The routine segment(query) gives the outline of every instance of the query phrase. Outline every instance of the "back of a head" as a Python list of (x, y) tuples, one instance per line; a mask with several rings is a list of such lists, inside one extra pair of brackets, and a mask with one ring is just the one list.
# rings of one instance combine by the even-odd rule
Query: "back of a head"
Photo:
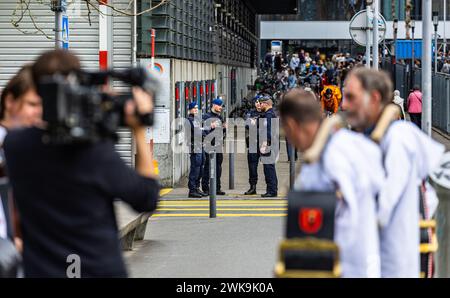
[(420, 91), (420, 86), (418, 85), (414, 85), (413, 90), (414, 91)]
[(59, 74), (63, 76), (66, 76), (73, 72), (78, 72), (81, 68), (80, 60), (72, 53), (66, 50), (53, 50), (44, 53), (36, 60), (32, 68), (33, 81), (37, 84), (42, 80), (42, 78), (56, 74)]
[(294, 88), (285, 94), (278, 108), (281, 118), (285, 118), (289, 117), (294, 119), (297, 123), (304, 123), (316, 121), (320, 121), (322, 116), (321, 112), (321, 108), (314, 95), (310, 92), (308, 92), (299, 88)]
[(375, 91), (381, 95), (381, 103), (384, 105), (391, 103), (393, 99), (393, 85), (389, 76), (386, 72), (369, 69), (362, 67), (358, 67), (353, 69), (350, 73), (347, 78), (353, 77), (357, 78), (366, 92), (371, 93)]

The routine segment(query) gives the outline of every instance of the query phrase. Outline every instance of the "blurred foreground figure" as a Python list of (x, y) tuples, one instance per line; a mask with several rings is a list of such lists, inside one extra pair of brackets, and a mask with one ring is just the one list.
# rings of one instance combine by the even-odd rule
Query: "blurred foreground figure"
[(431, 171), (438, 166), (444, 151), (444, 146), (432, 140), (411, 122), (397, 121), (399, 113), (395, 115), (388, 115), (393, 99), (393, 87), (387, 74), (380, 72), (363, 68), (359, 68), (350, 73), (345, 83), (343, 108), (348, 112), (348, 122), (354, 128), (379, 143), (382, 151), (384, 166), (386, 174), (386, 182), (378, 197), (378, 220), (381, 228), (380, 233), (382, 277), (407, 277), (418, 278), (420, 274), (419, 231), (420, 207), (421, 203), (429, 213), (423, 215), (422, 219), (430, 219), (437, 204), (432, 202), (432, 192), (422, 192), (423, 198), (428, 198), (428, 202), (420, 201), (420, 189), (427, 188), (431, 191), (431, 186), (424, 182)]
[(2, 242), (0, 250), (0, 277), (18, 277), (20, 256), (19, 255), (23, 248), (17, 213), (13, 199), (9, 190), (9, 181), (6, 175), (4, 158), (3, 153), (3, 142), (9, 131), (30, 126), (41, 123), (42, 111), (41, 100), (37, 93), (34, 85), (30, 66), (24, 66), (8, 83), (3, 90), (1, 97), (0, 114), (0, 154), (1, 158), (0, 165), (0, 242)]
[(338, 117), (326, 119), (321, 125), (322, 114), (320, 105), (312, 93), (294, 89), (286, 94), (279, 107), (281, 121), (289, 142), (302, 152), (306, 162), (303, 166), (295, 184), (295, 189), (307, 192), (330, 192), (339, 194), (330, 199), (337, 199), (336, 211), (334, 217), (334, 241), (339, 246), (342, 277), (380, 277), (379, 241), (376, 214), (376, 196), (383, 183), (383, 171), (381, 161), (381, 152), (375, 144), (357, 133), (328, 124)]
[[(128, 167), (115, 151), (113, 139), (101, 139), (94, 142), (59, 144), (49, 142), (47, 131), (44, 126), (11, 131), (6, 138), (4, 145), (8, 172), (19, 211), (24, 244), (23, 258), (26, 277), (123, 277), (127, 275), (121, 252), (114, 209), (114, 200), (121, 199), (129, 204), (138, 212), (149, 212), (156, 209), (159, 190), (158, 182), (153, 178), (152, 158), (145, 141), (145, 129), (136, 113), (151, 113), (153, 109), (152, 97), (140, 89), (133, 89), (133, 101), (128, 101), (123, 112), (125, 121), (134, 133), (138, 157), (136, 171)], [(79, 59), (69, 52), (58, 50), (45, 53), (32, 65), (33, 81), (39, 86), (42, 81), (55, 78), (55, 74), (65, 83), (69, 82), (66, 78), (80, 71)], [(56, 98), (46, 99), (55, 104), (66, 91), (60, 83)], [(47, 111), (44, 104), (44, 116), (53, 111)], [(38, 88), (38, 93), (45, 91)], [(80, 86), (76, 91), (84, 89)]]

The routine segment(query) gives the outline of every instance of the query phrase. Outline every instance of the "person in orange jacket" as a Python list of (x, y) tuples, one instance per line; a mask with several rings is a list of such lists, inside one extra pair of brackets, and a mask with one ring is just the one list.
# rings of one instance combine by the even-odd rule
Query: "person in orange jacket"
[(337, 113), (339, 108), (339, 105), (338, 98), (334, 93), (333, 95), (333, 90), (327, 87), (322, 91), (321, 96), (321, 103), (322, 111), (325, 113), (329, 112), (333, 114)]

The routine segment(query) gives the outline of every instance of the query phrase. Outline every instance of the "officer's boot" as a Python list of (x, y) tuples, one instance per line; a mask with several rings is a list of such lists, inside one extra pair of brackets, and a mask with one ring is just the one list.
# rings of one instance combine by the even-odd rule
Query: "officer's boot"
[(203, 197), (209, 196), (209, 192), (205, 192), (201, 191), (198, 187), (197, 192), (198, 193)]
[(248, 191), (243, 194), (245, 195), (255, 195), (257, 194), (256, 189), (256, 185), (251, 185), (249, 190)]
[(188, 195), (189, 198), (202, 198), (202, 195), (201, 194), (196, 191), (198, 190), (193, 190), (195, 191), (190, 191)]

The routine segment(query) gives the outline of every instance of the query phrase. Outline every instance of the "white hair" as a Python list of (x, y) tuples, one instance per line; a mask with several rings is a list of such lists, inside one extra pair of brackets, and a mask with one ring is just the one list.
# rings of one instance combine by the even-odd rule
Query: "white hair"
[(394, 92), (394, 96), (400, 96), (400, 91), (399, 90), (395, 90)]

